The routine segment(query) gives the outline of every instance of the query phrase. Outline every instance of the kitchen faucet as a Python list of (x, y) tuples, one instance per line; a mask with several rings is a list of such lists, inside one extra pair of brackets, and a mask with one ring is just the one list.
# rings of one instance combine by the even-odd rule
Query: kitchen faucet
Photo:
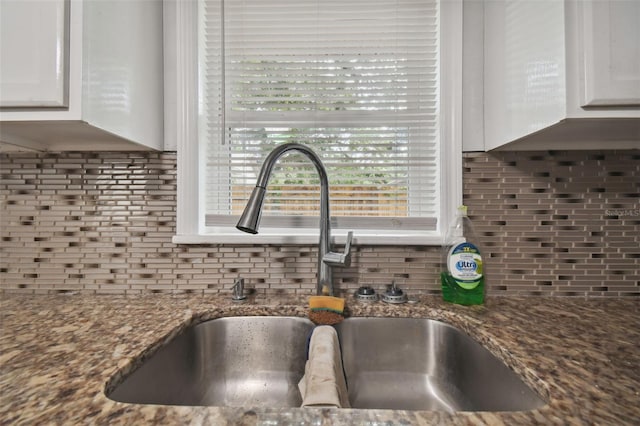
[(248, 233), (257, 234), (259, 226), (263, 204), (269, 179), (275, 165), (281, 156), (289, 151), (296, 151), (300, 152), (310, 159), (319, 174), (321, 187), (320, 202), (320, 221), (319, 225), (320, 235), (318, 254), (318, 265), (316, 294), (333, 295), (334, 291), (332, 276), (332, 267), (337, 266), (346, 267), (350, 266), (351, 257), (350, 248), (353, 234), (350, 230), (347, 236), (344, 253), (331, 252), (331, 240), (329, 202), (329, 185), (326, 171), (319, 157), (307, 146), (297, 143), (287, 143), (280, 145), (270, 152), (263, 164), (255, 186), (244, 210), (235, 228)]

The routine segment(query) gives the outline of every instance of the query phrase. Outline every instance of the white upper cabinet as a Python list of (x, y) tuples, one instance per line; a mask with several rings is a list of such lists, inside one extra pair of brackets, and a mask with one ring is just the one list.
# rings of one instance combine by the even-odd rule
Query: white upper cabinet
[(578, 22), (583, 35), (579, 39), (579, 50), (583, 51), (583, 61), (584, 89), (582, 93), (581, 106), (586, 107), (609, 106), (640, 106), (640, 1), (636, 0), (581, 1), (577, 4)]
[(68, 56), (68, 3), (63, 0), (40, 1), (35, 8), (33, 1), (3, 0), (0, 6), (0, 75), (0, 107), (66, 107), (68, 100), (67, 82)]
[(85, 150), (130, 150), (163, 149), (163, 58), (162, 1), (152, 0), (121, 1), (99, 0), (0, 0), (1, 27), (0, 104), (0, 150), (27, 149), (42, 151)]
[(475, 119), (477, 127), (484, 126), (484, 139), (471, 137), (465, 143), (465, 150), (515, 149), (520, 150), (553, 149), (640, 148), (640, 0), (523, 0), (519, 1), (487, 0), (484, 4), (484, 89), (483, 120)]

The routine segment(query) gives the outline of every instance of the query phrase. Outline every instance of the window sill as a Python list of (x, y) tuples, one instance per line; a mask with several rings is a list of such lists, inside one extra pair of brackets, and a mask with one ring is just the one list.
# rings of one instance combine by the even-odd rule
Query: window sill
[[(262, 231), (258, 234), (254, 235), (232, 230), (226, 230), (214, 233), (186, 235), (175, 235), (171, 241), (175, 244), (198, 244), (247, 245), (317, 245), (319, 237), (317, 232), (299, 231), (293, 232), (289, 229), (285, 230), (272, 229), (268, 231)], [(366, 230), (354, 230), (353, 245), (370, 246), (423, 246), (427, 245), (438, 246), (442, 245), (442, 236), (434, 231), (419, 231), (403, 233)], [(346, 231), (336, 229), (332, 236), (332, 243), (340, 245), (346, 244)]]

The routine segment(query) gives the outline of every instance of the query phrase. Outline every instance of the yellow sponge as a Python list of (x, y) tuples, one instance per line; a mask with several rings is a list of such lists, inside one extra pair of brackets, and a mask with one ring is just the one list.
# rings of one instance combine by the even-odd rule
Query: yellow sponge
[(339, 298), (330, 296), (311, 296), (309, 299), (309, 304), (311, 311), (328, 311), (343, 315), (345, 301), (343, 298)]
[(309, 299), (309, 304), (310, 308), (309, 315), (310, 320), (317, 325), (333, 325), (341, 322), (344, 318), (343, 310), (344, 311), (345, 300), (341, 298), (326, 296), (311, 296)]

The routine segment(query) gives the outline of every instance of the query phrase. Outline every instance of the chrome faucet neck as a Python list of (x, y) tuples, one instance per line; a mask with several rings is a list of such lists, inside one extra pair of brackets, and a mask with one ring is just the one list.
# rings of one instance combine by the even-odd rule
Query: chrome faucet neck
[(317, 285), (316, 294), (334, 295), (331, 266), (348, 266), (344, 264), (341, 265), (331, 261), (331, 265), (323, 261), (331, 251), (330, 211), (329, 206), (329, 186), (326, 170), (321, 160), (313, 150), (306, 146), (298, 143), (287, 143), (279, 146), (269, 153), (262, 166), (254, 189), (242, 215), (236, 226), (239, 230), (256, 234), (258, 230), (261, 216), (262, 207), (268, 183), (274, 167), (282, 155), (290, 151), (297, 151), (305, 155), (314, 165), (319, 175), (321, 188), (320, 199), (320, 210), (318, 262)]

